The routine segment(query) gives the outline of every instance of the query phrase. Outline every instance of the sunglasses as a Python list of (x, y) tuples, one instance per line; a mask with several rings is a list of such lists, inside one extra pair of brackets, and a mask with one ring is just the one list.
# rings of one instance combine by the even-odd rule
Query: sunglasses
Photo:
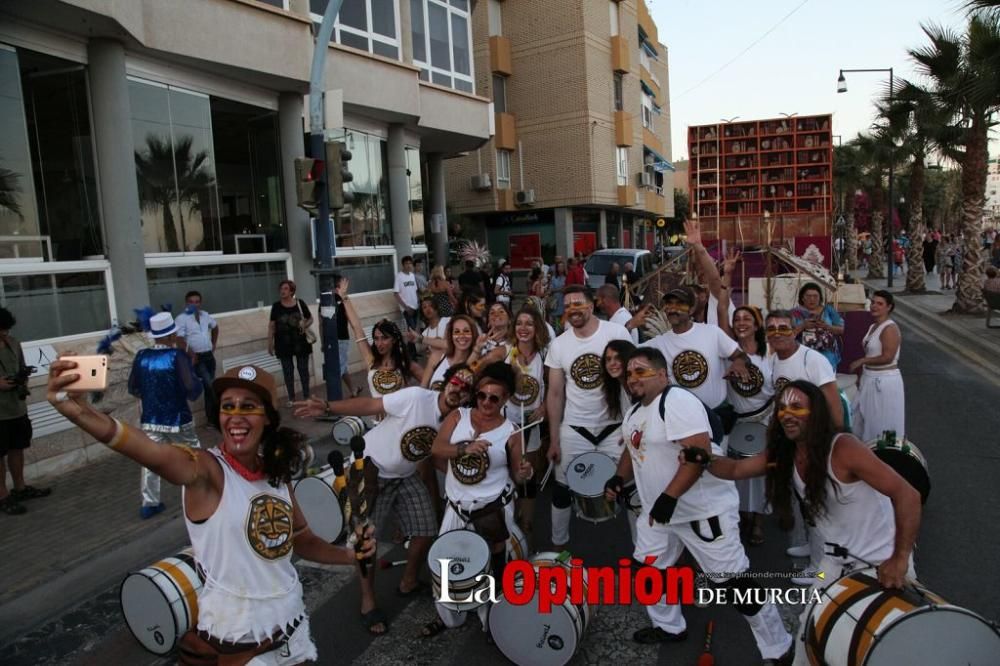
[(795, 418), (800, 419), (810, 416), (811, 410), (806, 407), (793, 407), (779, 404), (777, 407), (777, 415), (779, 420), (789, 416)]
[(262, 406), (250, 406), (238, 405), (226, 403), (220, 406), (220, 413), (231, 416), (261, 416), (266, 415), (266, 409)]
[(457, 387), (463, 391), (467, 391), (471, 390), (471, 383), (467, 382), (456, 376), (454, 376), (449, 380), (449, 384), (453, 385)]
[(789, 337), (795, 335), (795, 330), (792, 326), (785, 325), (779, 326), (766, 326), (765, 331), (768, 336), (776, 336)]
[(490, 393), (483, 391), (479, 391), (476, 395), (478, 401), (482, 402), (487, 400), (494, 405), (498, 404), (502, 401), (501, 397), (495, 394)]
[(640, 367), (631, 370), (627, 370), (626, 375), (629, 378), (634, 378), (643, 379), (655, 376), (659, 372), (655, 368)]
[(685, 313), (690, 312), (691, 307), (685, 303), (675, 302), (669, 302), (664, 305), (664, 310), (668, 312), (672, 312)]

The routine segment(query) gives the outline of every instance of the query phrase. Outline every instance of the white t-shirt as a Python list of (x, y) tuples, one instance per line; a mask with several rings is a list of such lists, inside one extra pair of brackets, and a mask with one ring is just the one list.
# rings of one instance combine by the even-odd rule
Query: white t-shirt
[(509, 292), (512, 292), (511, 280), (509, 276), (501, 272), (498, 276), (495, 282), (495, 291), (497, 303), (498, 302), (509, 305), (511, 301), (511, 297)]
[[(648, 406), (640, 405), (627, 412), (622, 431), (633, 465), (637, 489), (644, 510), (648, 512), (679, 470), (680, 440), (701, 433), (711, 434), (711, 426), (703, 404), (690, 392), (674, 387), (667, 393), (663, 419), (659, 414), (660, 395), (656, 396)], [(706, 472), (679, 499), (670, 523), (675, 524), (704, 519), (731, 511), (736, 512), (739, 506), (739, 498), (734, 482), (720, 479)], [(713, 454), (722, 455), (722, 447), (712, 442)]]
[(383, 478), (405, 478), (415, 473), (419, 462), (430, 455), (431, 449), (441, 418), (441, 414), (438, 400), (440, 393), (419, 387), (409, 387), (383, 396), (382, 401), (385, 417), (377, 426), (364, 435), (366, 445), (365, 452), (379, 469), (379, 476)]
[(663, 353), (667, 362), (669, 378), (672, 384), (688, 389), (710, 407), (715, 408), (726, 400), (725, 360), (738, 350), (739, 345), (716, 326), (692, 322), (692, 327), (686, 332), (679, 334), (669, 331), (648, 341), (642, 345), (656, 348)]
[[(706, 315), (706, 322), (711, 325), (717, 326), (719, 325), (718, 316), (718, 299), (711, 294), (709, 294)], [(736, 308), (732, 301), (730, 299), (728, 306), (728, 322), (732, 322), (732, 318)]]
[(592, 427), (603, 426), (614, 422), (603, 395), (603, 377), (601, 369), (601, 362), (605, 348), (611, 340), (631, 340), (628, 331), (621, 325), (599, 320), (599, 327), (589, 338), (578, 338), (572, 326), (560, 335), (551, 343), (545, 359), (545, 366), (563, 371), (565, 381), (565, 405), (563, 419), (564, 424)]
[(796, 380), (806, 380), (819, 387), (832, 382), (836, 382), (836, 376), (830, 363), (821, 353), (799, 344), (797, 351), (787, 359), (782, 360), (775, 354), (769, 355), (768, 359), (771, 369), (772, 380), (775, 394), (779, 394), (787, 383)]
[(417, 309), (419, 304), (418, 299), (418, 291), (416, 277), (413, 273), (398, 272), (396, 275), (393, 291), (398, 294), (405, 305), (410, 308)]
[(730, 377), (727, 382), (727, 400), (737, 413), (744, 414), (749, 414), (760, 410), (774, 394), (770, 364), (758, 354), (748, 355), (750, 362), (747, 367), (750, 372), (750, 380), (746, 382), (741, 381), (735, 377)]
[(425, 338), (434, 338), (441, 339), (445, 338), (446, 330), (448, 324), (450, 320), (450, 317), (440, 317), (438, 324), (434, 327), (429, 326), (424, 329), (421, 335)]
[[(625, 308), (621, 306), (609, 319), (610, 322), (619, 324), (624, 327), (632, 318), (631, 313)], [(638, 345), (639, 343), (639, 338), (638, 329), (635, 328), (629, 331), (630, 333), (633, 344)]]

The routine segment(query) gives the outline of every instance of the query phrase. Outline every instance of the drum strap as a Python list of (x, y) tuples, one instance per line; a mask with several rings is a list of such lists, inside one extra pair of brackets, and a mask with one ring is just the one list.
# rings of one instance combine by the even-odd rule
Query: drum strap
[(712, 516), (706, 520), (711, 531), (711, 538), (706, 538), (701, 532), (699, 526), (700, 521), (693, 521), (690, 523), (692, 530), (700, 540), (707, 542), (712, 542), (721, 537), (722, 533), (720, 521), (718, 516)]
[(477, 508), (470, 510), (466, 510), (459, 504), (450, 499), (447, 500), (449, 505), (464, 521), (469, 522), (476, 513), (487, 507), (494, 502), (498, 502), (501, 508), (507, 505), (516, 495), (515, 489), (511, 486), (507, 486), (499, 497)]
[(581, 426), (569, 426), (571, 428), (595, 446), (599, 446), (602, 441), (611, 434), (620, 428), (621, 423), (615, 423), (607, 426), (596, 436), (589, 430)]
[(737, 419), (742, 419), (757, 416), (761, 414), (771, 407), (773, 400), (773, 396), (769, 398), (765, 404), (759, 408), (753, 411), (746, 413), (742, 413), (736, 412), (735, 415)]

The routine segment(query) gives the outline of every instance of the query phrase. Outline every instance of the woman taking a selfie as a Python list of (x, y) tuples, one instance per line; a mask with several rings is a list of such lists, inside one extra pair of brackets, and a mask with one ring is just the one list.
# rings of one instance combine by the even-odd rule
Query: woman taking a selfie
[(244, 664), (262, 654), (278, 663), (275, 651), (282, 651), (281, 663), (297, 663), (319, 659), (311, 637), (301, 584), (291, 560), (292, 553), (316, 562), (354, 566), (355, 559), (374, 556), (376, 544), (368, 532), (360, 550), (326, 543), (311, 532), (291, 490), (290, 481), (300, 463), (301, 434), (280, 426), (274, 381), (269, 373), (255, 366), (236, 367), (212, 383), (219, 398), (219, 417), (222, 441), (217, 448), (202, 450), (153, 442), (141, 431), (92, 408), (84, 394), (67, 389), (80, 378), (74, 358), (67, 356), (51, 364), (46, 397), (59, 413), (100, 442), (182, 488), (185, 521), (196, 561), (206, 578), (198, 597), (198, 625), (183, 636), (180, 643), (180, 665), (218, 663), (221, 658)]

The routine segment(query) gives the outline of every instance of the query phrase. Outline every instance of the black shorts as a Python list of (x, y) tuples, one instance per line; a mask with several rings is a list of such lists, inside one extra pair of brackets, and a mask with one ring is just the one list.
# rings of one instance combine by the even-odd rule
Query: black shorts
[(9, 450), (20, 450), (27, 449), (30, 445), (33, 433), (31, 421), (27, 415), (12, 419), (4, 420), (0, 420), (0, 457), (5, 456)]

